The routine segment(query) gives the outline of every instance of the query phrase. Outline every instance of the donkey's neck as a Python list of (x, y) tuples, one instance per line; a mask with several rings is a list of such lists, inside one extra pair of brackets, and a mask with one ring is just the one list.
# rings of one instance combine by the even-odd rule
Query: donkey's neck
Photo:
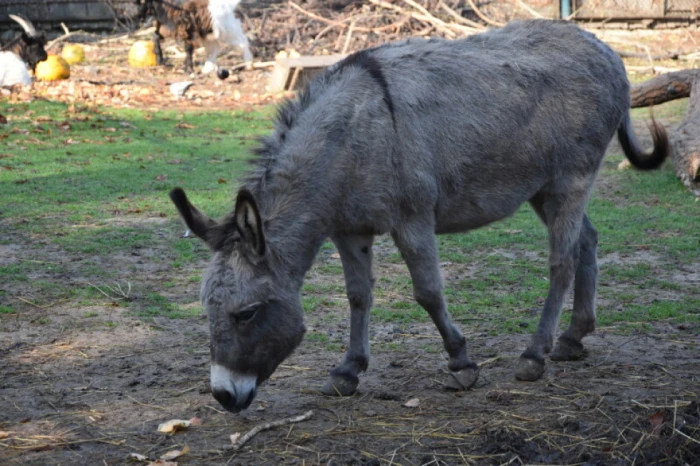
[(261, 206), (261, 214), (265, 229), (266, 241), (279, 264), (292, 280), (298, 281), (300, 287), (305, 274), (310, 268), (324, 240), (329, 236), (331, 216), (325, 211), (329, 200), (323, 198), (323, 193), (313, 192), (308, 183), (301, 183), (299, 178), (292, 179), (286, 178), (274, 181), (258, 192)]

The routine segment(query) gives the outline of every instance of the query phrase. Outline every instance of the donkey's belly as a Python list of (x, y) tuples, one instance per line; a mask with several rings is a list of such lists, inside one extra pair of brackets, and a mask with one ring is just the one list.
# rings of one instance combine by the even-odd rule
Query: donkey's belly
[(505, 218), (515, 213), (521, 205), (535, 194), (536, 189), (523, 189), (518, 192), (505, 192), (480, 193), (476, 195), (462, 197), (445, 202), (437, 208), (436, 233), (441, 234), (462, 232), (482, 227), (488, 224)]

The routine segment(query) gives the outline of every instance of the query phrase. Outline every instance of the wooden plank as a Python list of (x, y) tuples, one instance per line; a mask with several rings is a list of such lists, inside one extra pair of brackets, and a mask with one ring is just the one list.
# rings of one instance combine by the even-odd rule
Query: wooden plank
[(275, 61), (275, 65), (269, 80), (269, 85), (270, 91), (275, 92), (290, 90), (302, 87), (313, 77), (347, 56), (343, 54), (335, 54), (333, 55), (305, 56), (290, 58), (280, 58)]

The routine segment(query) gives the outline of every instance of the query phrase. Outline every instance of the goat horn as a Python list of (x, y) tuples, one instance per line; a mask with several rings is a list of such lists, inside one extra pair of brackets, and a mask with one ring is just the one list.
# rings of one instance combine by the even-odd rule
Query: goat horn
[(29, 20), (19, 16), (10, 14), (9, 17), (20, 25), (28, 36), (33, 37), (37, 36), (37, 31)]

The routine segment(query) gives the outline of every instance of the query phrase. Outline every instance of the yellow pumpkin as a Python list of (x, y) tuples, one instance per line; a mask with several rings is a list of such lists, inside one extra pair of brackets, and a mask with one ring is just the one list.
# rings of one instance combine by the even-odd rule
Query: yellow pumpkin
[(66, 44), (63, 48), (61, 55), (64, 60), (70, 65), (83, 62), (85, 58), (83, 47), (79, 44)]
[(35, 77), (40, 80), (45, 81), (52, 81), (70, 78), (70, 66), (61, 56), (51, 54), (53, 55), (48, 55), (47, 59), (37, 64), (35, 71)]
[(157, 65), (157, 59), (155, 53), (155, 47), (153, 41), (136, 41), (129, 51), (128, 58), (129, 65), (133, 67), (149, 67)]

